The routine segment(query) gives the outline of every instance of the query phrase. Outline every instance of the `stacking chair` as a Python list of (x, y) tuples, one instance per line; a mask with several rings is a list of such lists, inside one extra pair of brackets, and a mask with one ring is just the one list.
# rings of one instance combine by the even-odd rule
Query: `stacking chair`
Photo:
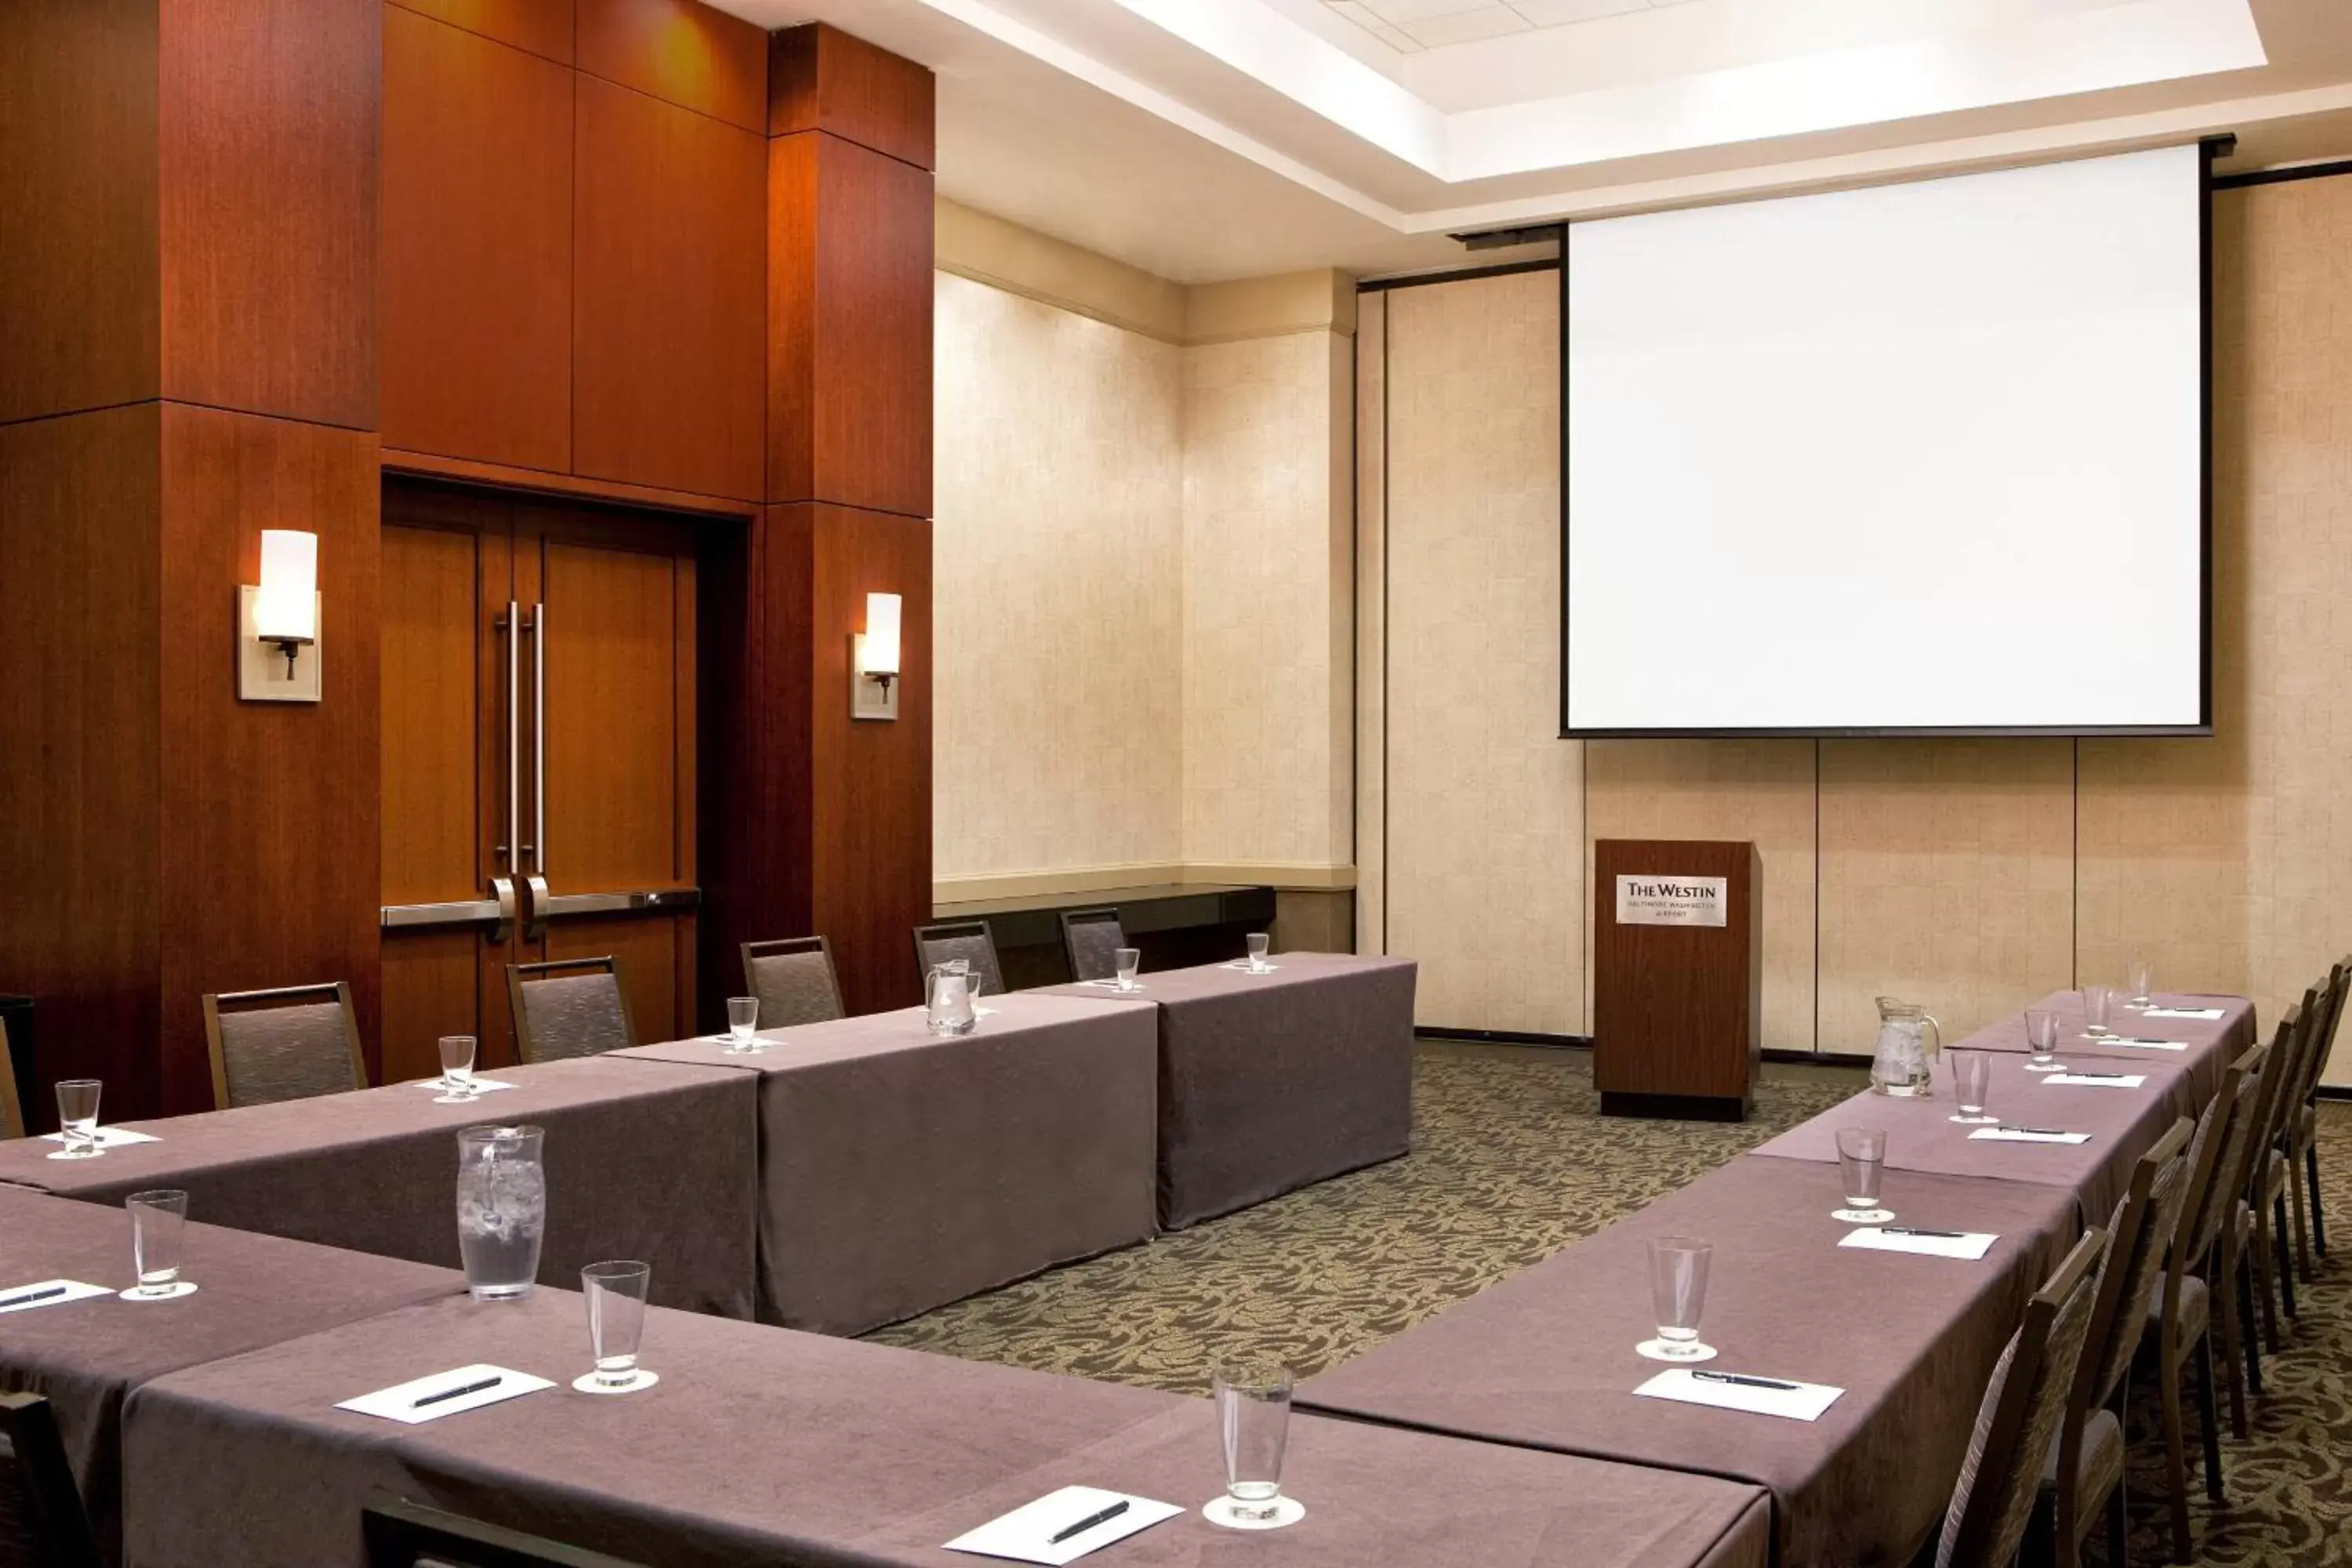
[(481, 1522), (380, 1494), (362, 1510), (362, 1538), (369, 1568), (641, 1568), (626, 1560)]
[(1073, 981), (1112, 979), (1117, 973), (1116, 950), (1129, 945), (1118, 913), (1113, 908), (1062, 912), (1060, 919), (1064, 945)]
[(919, 978), (927, 982), (929, 973), (942, 963), (962, 958), (981, 978), (982, 994), (1001, 994), (1004, 989), (1003, 974), (991, 932), (986, 921), (975, 921), (931, 924), (915, 928), (913, 935)]
[(2216, 1288), (2216, 1310), (2235, 1324), (2224, 1324), (2224, 1341), (2234, 1338), (2233, 1353), (2242, 1350), (2243, 1383), (2233, 1363), (2228, 1378), (2232, 1432), (2242, 1440), (2248, 1434), (2245, 1398), (2262, 1395), (2261, 1355), (2262, 1346), (2257, 1296), (2263, 1275), (2252, 1212), (2245, 1198), (2263, 1149), (2262, 1138), (2271, 1114), (2270, 1094), (2277, 1083), (2299, 1027), (2299, 1010), (2292, 1006), (2241, 1087), (2236, 1125), (2218, 1174), (2212, 1201), (2219, 1208), (2219, 1226), (2208, 1282)]
[(591, 1056), (635, 1044), (617, 958), (604, 956), (510, 965), (506, 971), (519, 1058), (526, 1064)]
[(2094, 1524), (2104, 1516), (2108, 1529), (2107, 1561), (2118, 1568), (2126, 1563), (2126, 1442), (2122, 1413), (2128, 1377), (2188, 1187), (2188, 1151), (2196, 1124), (2181, 1117), (2135, 1165), (2126, 1194), (2110, 1220), (2091, 1321), (2055, 1443), (2044, 1462), (2032, 1531), (2044, 1549), (2028, 1553), (2033, 1561), (2079, 1568), (2083, 1544)]
[(26, 1136), (26, 1127), (18, 1100), (13, 1057), (5, 1020), (0, 1018), (0, 1139), (16, 1139)]
[(2335, 964), (2320, 990), (2321, 1011), (2297, 1085), (2283, 1120), (2283, 1153), (2285, 1157), (2298, 1267), (2305, 1280), (2314, 1278), (2314, 1252), (2324, 1260), (2326, 1250), (2317, 1165), (2316, 1124), (2316, 1089), (2332, 1051), (2345, 1001), (2347, 984), (2352, 984), (2352, 957)]
[(827, 940), (822, 935), (743, 943), (741, 951), (747, 991), (759, 1000), (759, 1023), (761, 1027), (782, 1027), (840, 1019), (845, 1013)]
[(100, 1568), (92, 1529), (72, 1475), (51, 1407), (44, 1395), (0, 1393), (0, 1568)]
[(2215, 1097), (2204, 1110), (2189, 1149), (2186, 1187), (2158, 1294), (2148, 1309), (2144, 1337), (2157, 1362), (2161, 1399), (2174, 1562), (2191, 1561), (2186, 1435), (2181, 1399), (2181, 1373), (2193, 1354), (2196, 1363), (2203, 1461), (2208, 1496), (2218, 1504), (2223, 1497), (2211, 1338), (2218, 1320), (2224, 1336), (2233, 1401), (2243, 1411), (2237, 1378), (2238, 1331), (2234, 1275), (2225, 1279), (2217, 1320), (2213, 1263), (2226, 1204), (2222, 1199), (2221, 1174), (2231, 1144), (2250, 1114), (2240, 1100), (2265, 1050), (2257, 1045), (2227, 1067)]
[(2292, 1273), (2286, 1265), (2284, 1160), (2277, 1152), (2281, 1117), (2287, 1109), (2288, 1086), (2299, 1074), (2314, 1021), (2312, 1010), (2298, 1005), (2290, 1007), (2283, 1018), (2264, 1070), (2259, 1106), (2240, 1186), (2245, 1208), (2244, 1224), (2250, 1234), (2247, 1254), (2257, 1294), (2264, 1345), (2273, 1355), (2283, 1349), (2280, 1323), (2282, 1292), (2285, 1315), (2294, 1316)]
[(2068, 1397), (2091, 1324), (2096, 1288), (2095, 1268), (2106, 1243), (2104, 1232), (2095, 1227), (2083, 1235), (2051, 1278), (2028, 1302), (2023, 1322), (2004, 1349), (1983, 1396), (1967, 1455), (1932, 1558), (1934, 1568), (2010, 1568), (2019, 1554), (2036, 1500), (2043, 1458), (2061, 1431)]
[(204, 995), (202, 1005), (216, 1110), (271, 1103), (366, 1088), (366, 1077), (355, 1015), (347, 984), (336, 983)]

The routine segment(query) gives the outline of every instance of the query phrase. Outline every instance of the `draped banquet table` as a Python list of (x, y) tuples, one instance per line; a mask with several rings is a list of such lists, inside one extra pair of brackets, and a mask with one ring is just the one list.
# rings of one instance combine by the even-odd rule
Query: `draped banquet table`
[(94, 1159), (51, 1161), (58, 1145), (36, 1138), (0, 1143), (0, 1181), (110, 1205), (142, 1188), (176, 1187), (191, 1193), (191, 1214), (220, 1226), (446, 1267), (459, 1265), (455, 1207), (458, 1131), (468, 1125), (529, 1123), (544, 1127), (548, 1209), (540, 1279), (572, 1284), (585, 1263), (621, 1257), (652, 1261), (656, 1300), (690, 1309), (748, 1318), (753, 1307), (757, 1095), (751, 1077), (718, 1068), (588, 1058), (500, 1069), (489, 1077), (516, 1085), (462, 1105), (436, 1103), (436, 1092), (418, 1082), (123, 1125), (159, 1141), (114, 1146)]
[[(2256, 1019), (2252, 1003), (2242, 997), (2158, 993), (2152, 999), (2158, 1005), (2187, 1009), (2221, 1008), (2224, 1016), (2219, 1020), (2153, 1017), (2125, 1008), (2119, 997), (2112, 1005), (2108, 1024), (2116, 1035), (2180, 1043), (2188, 1048), (2179, 1052), (2139, 1047), (2103, 1044), (2083, 1036), (2084, 1011), (2079, 992), (2062, 990), (2028, 1005), (2057, 1011), (2061, 1021), (2059, 1060), (2096, 1059), (2096, 1070), (2138, 1070), (2118, 1068), (2118, 1062), (2161, 1062), (2181, 1070), (2187, 1076), (2197, 1111), (2216, 1095), (2226, 1065), (2254, 1043)], [(2006, 1016), (1948, 1047), (2024, 1054), (2028, 1049), (2022, 1011)], [(1940, 1075), (1948, 1083), (1948, 1069)]]
[[(1160, 1223), (1171, 1231), (1234, 1211), (1327, 1178), (1409, 1152), (1411, 1140), (1412, 1019), (1416, 963), (1390, 957), (1287, 952), (1273, 956), (1271, 973), (1254, 973), (1228, 963), (1143, 973), (1138, 997), (1159, 1006), (1160, 1074), (1158, 1182)], [(1082, 984), (1047, 988), (1045, 994), (1097, 999), (1125, 997), (1114, 989)]]
[[(447, 1269), (334, 1250), (203, 1224), (200, 1207), (184, 1231), (184, 1277), (200, 1287), (194, 1294), (165, 1301), (128, 1303), (110, 1293), (0, 1314), (0, 1391), (38, 1393), (50, 1399), (72, 1469), (109, 1563), (120, 1561), (121, 1411), (126, 1396), (154, 1377), (409, 1305), (455, 1296), (465, 1289), (462, 1277)], [(37, 1281), (66, 1279), (120, 1289), (132, 1284), (130, 1217), (123, 1212), (0, 1185), (0, 1296)]]
[(2127, 1063), (2102, 1058), (2091, 1070), (2144, 1075), (2147, 1081), (2137, 1088), (2045, 1082), (2053, 1075), (2030, 1071), (2021, 1054), (1998, 1051), (1991, 1056), (1987, 1111), (2002, 1124), (2090, 1134), (2087, 1143), (1991, 1142), (1969, 1137), (1980, 1128), (1952, 1123), (1957, 1108), (1949, 1083), (1949, 1063), (1939, 1063), (1932, 1095), (1905, 1100), (1865, 1091), (1760, 1145), (1754, 1152), (1760, 1157), (1812, 1163), (1836, 1168), (1835, 1133), (1841, 1129), (1864, 1126), (1885, 1130), (1887, 1169), (2053, 1186), (2079, 1198), (2082, 1225), (2104, 1224), (2127, 1186), (2132, 1167), (2179, 1116), (2196, 1117), (2202, 1105), (2187, 1068), (2144, 1057)]
[[(1099, 1486), (1179, 1504), (1186, 1511), (1088, 1557), (1090, 1563), (1202, 1568), (1404, 1568), (1458, 1562), (1503, 1568), (1765, 1568), (1768, 1512), (1760, 1492), (1739, 1483), (1301, 1416), (1292, 1423), (1284, 1489), (1307, 1507), (1304, 1521), (1274, 1533), (1233, 1533), (1207, 1523), (1196, 1510), (1223, 1489), (1216, 1420), (1209, 1402), (659, 1310), (647, 1314), (643, 1361), (662, 1381), (638, 1394), (596, 1398), (567, 1386), (588, 1364), (580, 1298), (544, 1289), (524, 1303), (483, 1305), (462, 1300), (411, 1309), (158, 1380), (135, 1394), (127, 1417), (128, 1546), (142, 1568), (362, 1568), (359, 1511), (375, 1489), (669, 1568), (744, 1568), (772, 1563), (965, 1568), (979, 1561), (938, 1544), (1067, 1484)], [(557, 1379), (555, 1387), (413, 1426), (339, 1410), (336, 1401), (477, 1362)], [(287, 1477), (298, 1474), (304, 1505), (285, 1506)]]
[[(1746, 1156), (1301, 1386), (1302, 1408), (1497, 1443), (1750, 1480), (1772, 1492), (1780, 1568), (1906, 1561), (1942, 1520), (1989, 1377), (2030, 1296), (2077, 1236), (2073, 1194), (2053, 1187), (1888, 1171), (1883, 1201), (1908, 1226), (1999, 1233), (1986, 1258), (1969, 1261), (1843, 1247), (1839, 1176), (1806, 1162)], [(1633, 1391), (1664, 1368), (1633, 1349), (1655, 1331), (1647, 1274), (1648, 1242), (1675, 1234), (1714, 1243), (1700, 1337), (1720, 1352), (1714, 1369), (1832, 1384), (1846, 1391), (1813, 1423), (1638, 1396)]]
[(610, 1060), (653, 1069), (675, 1063), (730, 1069), (758, 1088), (760, 1141), (757, 1178), (761, 1318), (797, 1328), (851, 1334), (971, 1295), (1060, 1263), (1144, 1240), (1153, 1234), (1155, 1026), (1152, 1008), (1021, 993), (982, 999), (990, 1012), (967, 1037), (931, 1036), (919, 1008), (762, 1032), (769, 1047), (755, 1055), (730, 1054), (711, 1040), (686, 1040), (615, 1051)]

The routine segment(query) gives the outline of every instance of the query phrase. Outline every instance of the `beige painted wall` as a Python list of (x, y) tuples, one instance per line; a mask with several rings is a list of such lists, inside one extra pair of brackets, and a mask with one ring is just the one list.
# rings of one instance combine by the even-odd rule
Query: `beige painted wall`
[[(2132, 952), (2150, 955), (2161, 985), (2252, 994), (2267, 1022), (2352, 943), (2352, 178), (2326, 178), (2224, 194), (2216, 213), (2216, 737), (2209, 741), (1565, 742), (1556, 731), (1557, 542), (1554, 279), (1538, 274), (1391, 290), (1365, 311), (1359, 381), (1360, 514), (1360, 942), (1423, 959), (1423, 1022), (1475, 1028), (1572, 1030), (1584, 1027), (1586, 869), (1591, 837), (1648, 835), (1753, 838), (1766, 864), (1764, 1012), (1769, 1046), (1859, 1051), (1870, 1043), (1873, 995), (1886, 990), (1930, 1006), (1954, 1035), (2077, 978), (2117, 978)], [(2352, 1083), (2352, 1042), (2340, 1042), (2330, 1079)], [(1556, 984), (1528, 978), (1564, 965)]]

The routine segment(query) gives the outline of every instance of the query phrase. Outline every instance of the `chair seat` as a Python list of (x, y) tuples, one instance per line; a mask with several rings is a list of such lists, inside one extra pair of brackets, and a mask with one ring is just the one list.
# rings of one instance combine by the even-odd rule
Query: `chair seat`
[[(2085, 1535), (2101, 1519), (2099, 1505), (2122, 1483), (2126, 1458), (2121, 1424), (2112, 1411), (2102, 1409), (2092, 1413), (2084, 1421), (2078, 1482), (2080, 1489), (2076, 1516), (2079, 1536)], [(2061, 1440), (2053, 1440), (2045, 1457), (2041, 1476), (2041, 1507), (2054, 1508)]]
[[(2184, 1358), (2205, 1333), (2210, 1322), (2210, 1291), (2205, 1281), (2193, 1276), (2185, 1276), (2180, 1282), (2179, 1309), (2181, 1333), (2179, 1343)], [(2165, 1319), (2163, 1292), (2159, 1290), (2150, 1302), (2147, 1314), (2147, 1331), (2156, 1344), (2161, 1346)]]

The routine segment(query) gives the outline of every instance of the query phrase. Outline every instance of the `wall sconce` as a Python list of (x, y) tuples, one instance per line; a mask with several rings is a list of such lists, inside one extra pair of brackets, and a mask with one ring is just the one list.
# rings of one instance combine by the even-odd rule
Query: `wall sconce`
[(260, 537), (260, 584), (239, 586), (239, 697), (246, 700), (317, 702), (321, 699), (321, 657), (318, 649), (321, 601), (316, 586), (317, 535), (299, 531), (264, 530)]
[(898, 717), (900, 652), (901, 596), (896, 594), (870, 593), (866, 595), (866, 631), (853, 634), (852, 689), (852, 719), (894, 721)]

